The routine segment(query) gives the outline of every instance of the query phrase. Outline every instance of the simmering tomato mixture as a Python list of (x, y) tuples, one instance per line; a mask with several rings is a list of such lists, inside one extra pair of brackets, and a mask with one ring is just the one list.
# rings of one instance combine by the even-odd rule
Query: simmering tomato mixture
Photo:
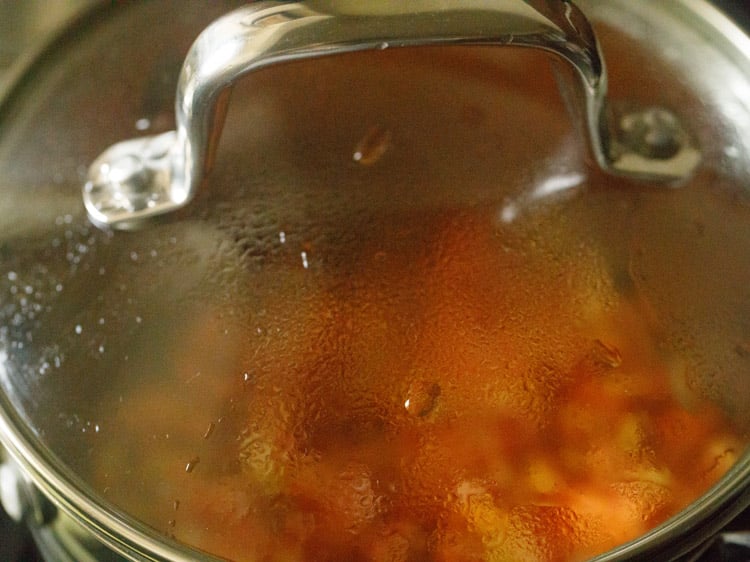
[[(586, 559), (643, 534), (694, 500), (727, 470), (743, 450), (740, 435), (718, 409), (691, 386), (686, 361), (661, 343), (660, 324), (636, 285), (613, 276), (610, 259), (585, 242), (561, 253), (556, 236), (541, 242), (531, 229), (507, 230), (494, 210), (437, 211), (421, 218), (402, 214), (353, 243), (357, 250), (348, 262), (324, 259), (312, 243), (292, 252), (275, 288), (261, 293), (249, 316), (234, 324), (216, 311), (205, 310), (185, 347), (174, 353), (180, 378), (202, 408), (179, 409), (192, 399), (158, 388), (139, 392), (122, 416), (128, 433), (149, 435), (155, 413), (176, 427), (155, 447), (147, 485), (153, 505), (133, 504), (130, 508), (177, 539), (227, 558), (245, 560), (479, 561), (484, 560), (564, 561)], [(128, 490), (110, 480), (111, 494), (127, 507)], [(205, 359), (205, 350), (222, 346), (222, 360)], [(228, 323), (234, 348), (226, 348)]]
[[(741, 456), (747, 443), (748, 396), (750, 205), (738, 202), (717, 178), (669, 190), (606, 177), (584, 164), (550, 74), (542, 76), (522, 52), (489, 49), (433, 51), (389, 49), (353, 60), (341, 56), (280, 66), (236, 88), (207, 192), (184, 218), (147, 231), (136, 254), (159, 257), (138, 262), (145, 291), (135, 293), (136, 318), (110, 401), (115, 418), (95, 443), (96, 486), (111, 503), (175, 540), (226, 559), (253, 562), (366, 562), (574, 561), (590, 558), (646, 533), (705, 493)], [(159, 265), (164, 246), (181, 249), (169, 281)], [(133, 268), (129, 245), (121, 259)]]

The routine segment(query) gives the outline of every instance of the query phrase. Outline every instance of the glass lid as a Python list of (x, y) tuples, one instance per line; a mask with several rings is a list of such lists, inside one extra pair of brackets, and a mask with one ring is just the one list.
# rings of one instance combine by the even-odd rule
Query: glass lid
[[(34, 64), (0, 104), (0, 437), (46, 492), (109, 544), (134, 559), (190, 559), (198, 553), (234, 560), (338, 559), (375, 560), (523, 559), (564, 560), (673, 552), (672, 536), (694, 530), (720, 507), (729, 514), (747, 483), (750, 409), (750, 195), (747, 190), (750, 134), (750, 41), (709, 5), (699, 2), (579, 1), (599, 41), (569, 2), (415, 2), (409, 13), (389, 2), (252, 3), (161, 0), (100, 6), (79, 22)], [(107, 146), (149, 136), (147, 152), (109, 161)], [(143, 218), (140, 211), (158, 208), (165, 192), (171, 211)], [(481, 23), (505, 29), (490, 41)], [(213, 20), (241, 8), (199, 36)], [(112, 208), (127, 218), (107, 223)]]

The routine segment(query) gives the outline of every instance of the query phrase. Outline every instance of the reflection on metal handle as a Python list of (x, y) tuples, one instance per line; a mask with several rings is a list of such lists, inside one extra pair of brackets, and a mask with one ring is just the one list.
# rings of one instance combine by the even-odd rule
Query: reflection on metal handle
[(122, 142), (110, 147), (91, 165), (83, 196), (90, 217), (96, 224), (125, 228), (137, 226), (143, 219), (175, 210), (189, 202), (208, 173), (221, 130), (231, 84), (245, 74), (278, 62), (356, 51), (420, 45), (508, 45), (538, 48), (558, 56), (571, 71), (561, 74), (560, 89), (578, 125), (592, 159), (605, 171), (636, 178), (671, 182), (688, 177), (700, 159), (674, 117), (664, 110), (651, 110), (624, 116), (614, 134), (606, 113), (606, 72), (594, 33), (584, 15), (569, 0), (413, 0), (407, 3), (399, 0), (311, 0), (306, 3), (259, 2), (240, 9), (220, 18), (200, 34), (186, 58), (178, 84), (176, 106), (176, 131)]

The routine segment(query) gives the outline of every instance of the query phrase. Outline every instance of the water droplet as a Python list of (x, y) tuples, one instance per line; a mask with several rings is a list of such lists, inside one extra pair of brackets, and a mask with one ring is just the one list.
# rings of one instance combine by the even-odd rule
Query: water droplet
[(286, 240), (286, 235), (284, 231), (280, 231), (279, 234), (279, 240), (281, 244), (285, 244)]
[(303, 251), (302, 253), (301, 251), (301, 256), (303, 268), (308, 269), (309, 266), (307, 252)]
[(80, 325), (76, 325), (75, 328), (75, 333), (80, 335), (82, 332), (82, 326)]
[(180, 501), (179, 499), (175, 499), (173, 502), (173, 510), (176, 511), (178, 510), (180, 505)]
[(622, 363), (622, 356), (620, 352), (616, 347), (608, 345), (598, 339), (595, 342), (594, 355), (595, 360), (605, 366), (612, 368), (618, 368)]
[(196, 456), (189, 461), (187, 463), (185, 467), (185, 472), (188, 473), (192, 473), (197, 465), (200, 461), (200, 458)]
[(211, 421), (208, 426), (203, 435), (203, 439), (208, 439), (213, 433), (215, 429), (215, 424)]
[(430, 413), (435, 407), (440, 391), (439, 385), (422, 381), (415, 381), (409, 386), (408, 393), (408, 397), (404, 403), (404, 407), (410, 414), (422, 417)]
[(390, 45), (389, 44), (388, 42), (382, 42), (378, 47), (379, 50), (384, 50), (388, 49)]
[(391, 146), (392, 134), (389, 130), (379, 125), (375, 125), (370, 128), (362, 139), (357, 144), (353, 156), (353, 160), (358, 163), (365, 166), (373, 165), (381, 159)]
[(149, 129), (151, 125), (151, 121), (147, 118), (141, 118), (136, 121), (135, 125), (136, 129), (140, 131), (144, 131)]

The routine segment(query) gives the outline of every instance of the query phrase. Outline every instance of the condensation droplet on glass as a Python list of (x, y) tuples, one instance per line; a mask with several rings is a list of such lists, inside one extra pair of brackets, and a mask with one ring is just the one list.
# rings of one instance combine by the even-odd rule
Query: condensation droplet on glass
[(302, 250), (301, 255), (301, 256), (303, 268), (308, 269), (309, 266), (307, 252), (303, 251)]
[(279, 240), (281, 244), (285, 244), (286, 240), (286, 235), (284, 231), (280, 231), (279, 234)]
[(622, 363), (622, 356), (620, 351), (616, 347), (606, 344), (598, 339), (595, 342), (595, 347), (594, 351), (596, 360), (606, 366), (612, 368), (618, 368)]
[(100, 345), (98, 348), (98, 350), (100, 354), (104, 353), (105, 350), (104, 345)]
[(82, 326), (80, 325), (76, 325), (75, 328), (75, 333), (80, 335), (82, 332)]
[(12, 281), (16, 281), (18, 278), (18, 276), (16, 272), (12, 271), (9, 271), (7, 275), (8, 280)]
[(141, 118), (137, 120), (135, 124), (135, 128), (140, 131), (144, 131), (149, 129), (151, 125), (151, 121), (147, 118)]
[(388, 49), (390, 45), (389, 44), (388, 42), (382, 42), (378, 47), (379, 50), (384, 50)]
[(353, 154), (353, 160), (361, 165), (368, 166), (372, 165), (379, 161), (389, 149), (391, 147), (392, 135), (389, 130), (379, 125), (373, 125), (357, 144)]
[(179, 499), (175, 499), (173, 502), (173, 510), (176, 511), (178, 510), (180, 505), (180, 501)]
[(196, 466), (200, 461), (200, 458), (196, 456), (189, 461), (187, 463), (185, 467), (185, 472), (188, 473), (192, 473), (194, 470)]
[(207, 428), (204, 432), (203, 437), (204, 439), (208, 439), (213, 433), (215, 429), (215, 425), (214, 422), (210, 422)]
[(422, 381), (416, 381), (410, 384), (408, 391), (408, 397), (404, 403), (404, 407), (410, 414), (422, 417), (428, 415), (435, 407), (440, 391), (440, 386), (434, 383), (429, 383)]

